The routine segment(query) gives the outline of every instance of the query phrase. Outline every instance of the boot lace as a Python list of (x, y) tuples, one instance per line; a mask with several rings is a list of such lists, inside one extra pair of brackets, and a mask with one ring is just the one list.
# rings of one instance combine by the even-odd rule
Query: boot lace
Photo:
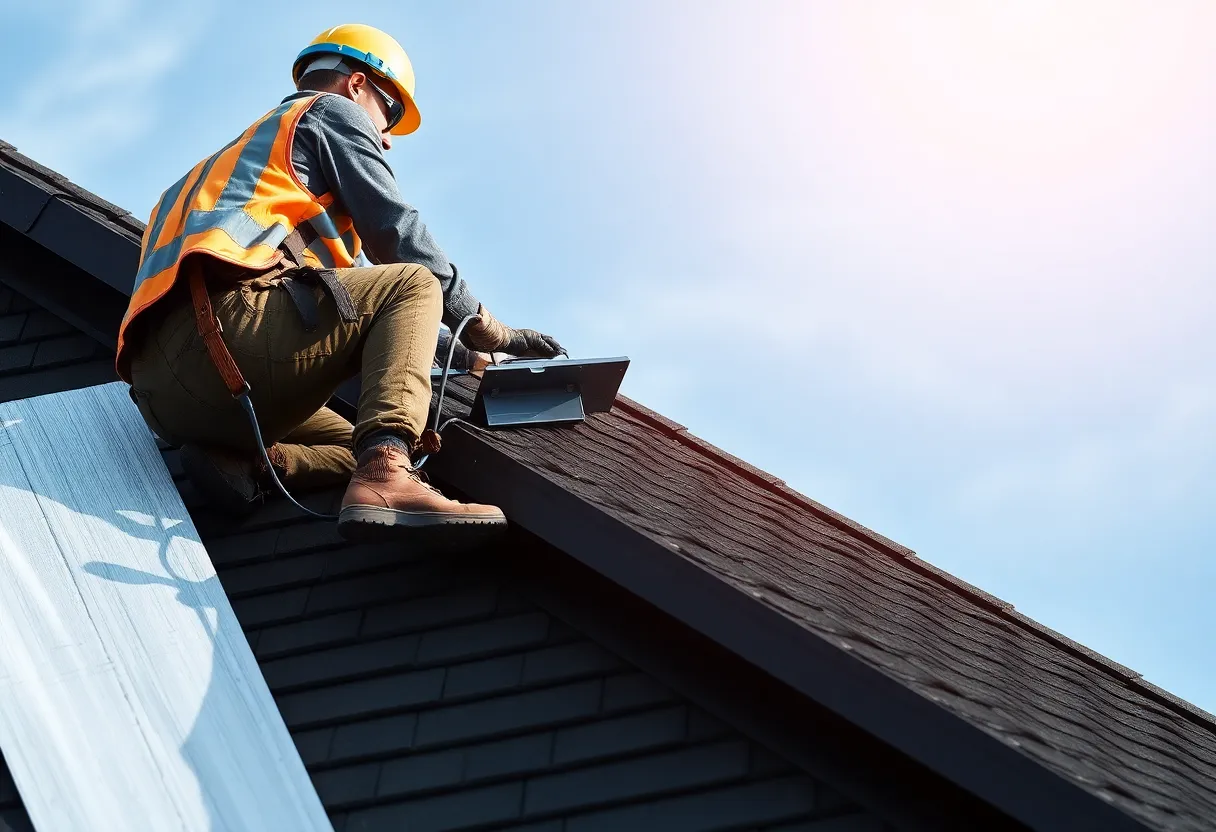
[(411, 464), (404, 464), (400, 466), (411, 478), (419, 483), (430, 492), (442, 497), (445, 496), (435, 486), (430, 483), (427, 473), (414, 468)]

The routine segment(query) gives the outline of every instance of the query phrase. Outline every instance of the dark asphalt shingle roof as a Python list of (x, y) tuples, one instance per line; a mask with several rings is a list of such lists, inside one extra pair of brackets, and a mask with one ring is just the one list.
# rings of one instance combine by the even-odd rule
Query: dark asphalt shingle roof
[[(664, 418), (622, 398), (613, 411), (569, 430), (517, 430), (480, 436), (481, 441), (664, 546), (672, 557), (684, 558), (770, 609), (1064, 778), (1157, 829), (1208, 829), (1216, 815), (1216, 718), (1144, 681), (1137, 674), (1018, 614), (1010, 605), (933, 567), (905, 549), (790, 490), (774, 478), (704, 443)], [(0, 144), (0, 166), (76, 203), (85, 203), (90, 216), (137, 244), (141, 223)], [(468, 389), (457, 383), (455, 397), (468, 405)]]

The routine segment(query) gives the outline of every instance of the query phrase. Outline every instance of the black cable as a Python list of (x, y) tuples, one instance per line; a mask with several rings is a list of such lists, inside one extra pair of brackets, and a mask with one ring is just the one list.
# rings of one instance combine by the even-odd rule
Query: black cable
[(324, 520), (336, 520), (339, 516), (316, 512), (304, 506), (295, 499), (280, 481), (271, 462), (261, 434), (260, 428), (255, 411), (249, 396), (249, 388), (246, 384), (246, 391), (237, 397), (252, 426), (257, 444), (264, 464), (274, 484), (285, 497), (302, 512), (310, 516)]
[[(464, 318), (453, 332), (441, 378), (440, 387), (433, 418), (431, 429), (438, 435), (449, 425), (455, 421), (461, 421), (457, 416), (445, 421), (443, 425), (439, 425), (447, 383), (451, 370), (451, 365), (459, 338), (465, 327), (473, 320), (478, 318), (478, 314), (471, 314)], [(429, 458), (431, 454), (424, 454), (420, 460), (412, 464), (415, 470), (420, 470)]]

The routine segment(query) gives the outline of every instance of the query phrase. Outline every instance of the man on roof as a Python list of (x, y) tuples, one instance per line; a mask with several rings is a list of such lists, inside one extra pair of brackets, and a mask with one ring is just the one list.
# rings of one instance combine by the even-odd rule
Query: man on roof
[[(148, 219), (134, 293), (119, 334), (117, 367), (151, 430), (182, 449), (182, 462), (192, 479), (212, 500), (236, 512), (248, 511), (270, 486), (255, 436), (236, 397), (246, 389), (257, 412), (273, 470), (288, 489), (347, 483), (338, 528), (347, 538), (440, 536), (453, 540), (506, 522), (499, 508), (451, 501), (422, 480), (411, 464), (412, 455), (438, 442), (424, 430), (431, 399), (430, 375), (441, 321), (452, 331), (472, 315), (460, 338), (482, 364), (488, 352), (553, 358), (562, 348), (552, 337), (503, 325), (481, 305), (401, 193), (384, 156), (395, 138), (420, 127), (412, 65), (397, 40), (370, 26), (348, 24), (326, 30), (298, 55), (292, 70), (297, 91), (166, 190)], [(324, 406), (341, 382), (361, 373), (357, 424), (353, 425)]]

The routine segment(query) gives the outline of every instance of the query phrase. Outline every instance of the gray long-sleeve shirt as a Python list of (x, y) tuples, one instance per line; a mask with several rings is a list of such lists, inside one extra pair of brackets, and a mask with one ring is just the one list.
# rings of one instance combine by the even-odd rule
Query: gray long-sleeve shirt
[[(291, 160), (301, 182), (318, 198), (332, 192), (336, 205), (350, 216), (368, 257), (378, 263), (417, 263), (427, 267), (439, 279), (444, 299), (443, 323), (453, 330), (465, 316), (478, 312), (479, 303), (425, 226), (415, 208), (405, 202), (385, 158), (378, 131), (367, 113), (356, 103), (338, 94), (322, 94), (298, 122)], [(303, 90), (284, 99), (284, 101), (317, 94)]]

